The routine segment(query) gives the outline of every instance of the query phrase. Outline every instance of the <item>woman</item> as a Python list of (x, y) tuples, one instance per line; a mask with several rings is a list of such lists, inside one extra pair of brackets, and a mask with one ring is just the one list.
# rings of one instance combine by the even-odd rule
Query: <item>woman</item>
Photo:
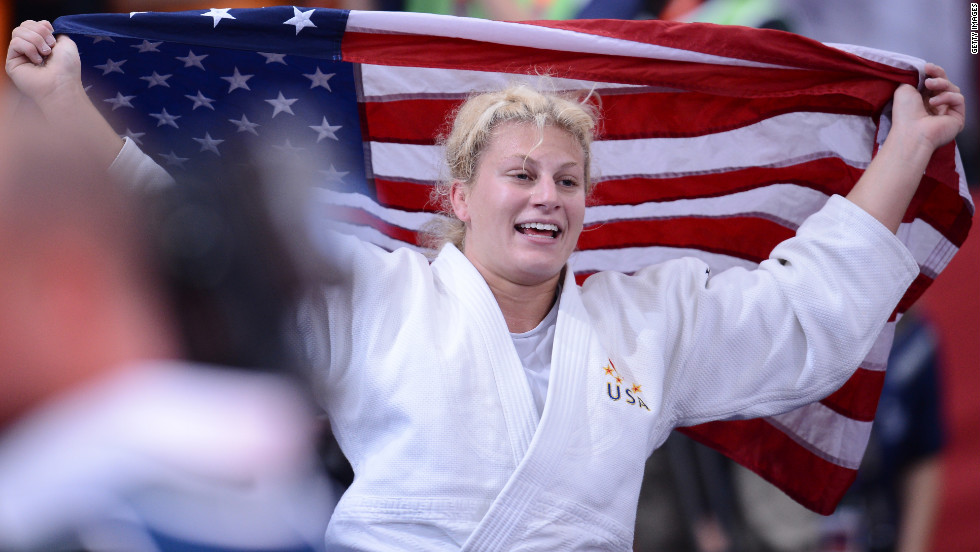
[[(894, 235), (933, 149), (951, 140), (964, 124), (963, 98), (938, 66), (928, 65), (927, 102), (909, 85), (896, 90), (890, 137), (847, 198), (834, 197), (755, 271), (734, 269), (713, 276), (701, 261), (684, 259), (650, 267), (630, 276), (601, 272), (579, 287), (565, 266), (583, 226), (594, 115), (581, 103), (520, 88), (472, 98), (459, 110), (445, 148), (452, 178), (442, 190), (453, 230), (434, 263), (407, 249), (389, 253), (346, 236), (334, 237), (335, 261), (347, 277), (318, 291), (302, 309), (302, 331), (315, 368), (316, 390), (357, 476), (336, 510), (327, 533), (328, 548), (358, 550), (476, 550), (629, 549), (644, 461), (674, 427), (725, 418), (766, 416), (811, 403), (838, 388), (857, 366), (918, 270), (915, 261)], [(106, 127), (82, 93), (74, 71), (77, 55), (67, 37), (54, 42), (49, 26), (29, 21), (16, 30), (8, 55), (8, 75), (50, 115), (84, 119), (100, 134)], [(126, 175), (156, 170), (129, 140), (122, 144), (113, 132), (96, 153)]]

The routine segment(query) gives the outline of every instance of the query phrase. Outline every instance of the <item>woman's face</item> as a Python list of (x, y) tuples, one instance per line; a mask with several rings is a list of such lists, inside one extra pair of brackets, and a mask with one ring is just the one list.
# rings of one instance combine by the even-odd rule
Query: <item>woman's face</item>
[(454, 183), (452, 197), (455, 213), (466, 225), (465, 254), (487, 280), (500, 279), (519, 285), (536, 285), (557, 277), (574, 249), (582, 229), (585, 209), (584, 152), (576, 139), (566, 131), (549, 125), (541, 131), (533, 123), (507, 122), (499, 125), (482, 155), (472, 184)]

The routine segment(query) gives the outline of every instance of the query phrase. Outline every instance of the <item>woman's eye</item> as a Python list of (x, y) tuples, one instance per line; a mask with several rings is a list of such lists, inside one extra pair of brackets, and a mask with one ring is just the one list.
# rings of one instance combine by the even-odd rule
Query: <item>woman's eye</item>
[(531, 177), (528, 173), (524, 172), (518, 172), (520, 173), (515, 173), (514, 172), (513, 177), (518, 179), (521, 180), (529, 180), (532, 178)]
[(560, 185), (564, 187), (574, 187), (578, 185), (578, 184), (577, 180), (569, 178), (565, 178), (559, 180)]

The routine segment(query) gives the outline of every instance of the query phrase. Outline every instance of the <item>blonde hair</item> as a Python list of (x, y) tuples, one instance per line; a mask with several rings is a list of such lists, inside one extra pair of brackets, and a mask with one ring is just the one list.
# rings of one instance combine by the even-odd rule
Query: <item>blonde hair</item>
[(546, 125), (551, 125), (567, 132), (575, 138), (584, 152), (585, 194), (591, 190), (591, 146), (598, 118), (596, 106), (588, 101), (595, 95), (591, 92), (576, 97), (538, 91), (524, 84), (516, 84), (499, 91), (482, 93), (470, 97), (451, 115), (452, 125), (447, 135), (442, 140), (448, 172), (447, 178), (435, 185), (431, 193), (430, 201), (436, 205), (443, 217), (438, 217), (422, 228), (421, 242), (425, 246), (437, 250), (448, 242), (463, 250), (466, 225), (455, 216), (450, 198), (453, 181), (459, 181), (472, 186), (482, 154), (489, 144), (497, 127), (503, 122), (522, 122), (534, 124), (543, 132)]

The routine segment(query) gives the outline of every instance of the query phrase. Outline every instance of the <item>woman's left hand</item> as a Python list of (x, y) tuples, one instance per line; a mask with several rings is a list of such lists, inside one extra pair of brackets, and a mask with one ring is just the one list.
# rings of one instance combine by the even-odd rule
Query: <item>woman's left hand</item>
[(952, 141), (965, 126), (965, 100), (959, 88), (949, 80), (943, 68), (928, 62), (925, 68), (927, 78), (924, 83), (926, 89), (921, 93), (909, 85), (902, 85), (895, 91), (892, 118), (893, 130), (910, 139), (918, 146), (925, 148), (930, 152)]

